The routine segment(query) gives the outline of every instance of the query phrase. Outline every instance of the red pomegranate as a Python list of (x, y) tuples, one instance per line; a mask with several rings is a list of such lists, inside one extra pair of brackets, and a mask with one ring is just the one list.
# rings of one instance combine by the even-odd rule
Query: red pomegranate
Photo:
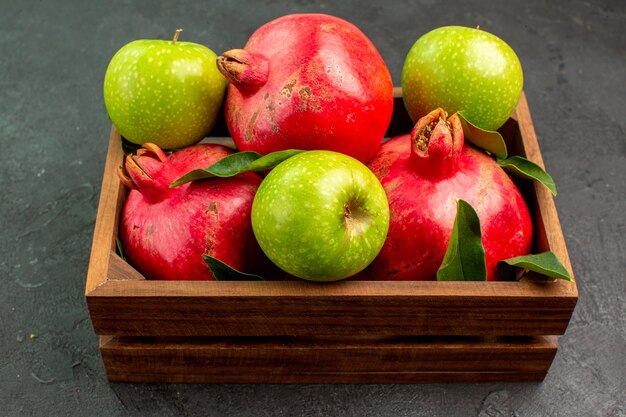
[(363, 162), (367, 161), (378, 149), (390, 121), (393, 107), (393, 85), (388, 69), (373, 44), (357, 27), (342, 19), (324, 14), (295, 14), (282, 17), (265, 24), (252, 35), (244, 49), (235, 49), (225, 52), (217, 61), (218, 68), (230, 82), (226, 98), (225, 113), (228, 128), (238, 148), (263, 154), (284, 149), (326, 149), (348, 154)]
[(241, 271), (253, 272), (254, 268), (267, 262), (253, 235), (250, 217), (252, 201), (261, 180), (257, 174), (249, 173), (230, 178), (213, 178), (169, 188), (169, 184), (192, 169), (207, 167), (233, 152), (229, 148), (215, 144), (201, 144), (187, 147), (168, 156), (156, 145), (147, 143), (133, 155), (127, 155), (124, 168), (117, 170), (122, 183), (131, 188), (123, 208), (119, 232), (127, 260), (149, 279), (174, 280), (210, 280), (215, 279), (200, 255), (208, 254)]
[(498, 261), (530, 253), (532, 239), (532, 224), (528, 209), (518, 189), (494, 159), (482, 152), (464, 143), (463, 130), (457, 113), (448, 119), (443, 109), (437, 109), (418, 121), (411, 134), (394, 138), (385, 143), (368, 165), (381, 181), (387, 193), (390, 209), (390, 224), (387, 241), (368, 271), (376, 279), (399, 280), (429, 280), (434, 279), (446, 251), (456, 214), (456, 199), (464, 199), (476, 210), (481, 224), (482, 240), (486, 257), (487, 280), (497, 280), (496, 267)]

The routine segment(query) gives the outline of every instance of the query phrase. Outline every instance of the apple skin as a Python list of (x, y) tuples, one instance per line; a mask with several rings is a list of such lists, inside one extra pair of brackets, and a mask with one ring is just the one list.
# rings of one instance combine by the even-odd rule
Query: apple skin
[(511, 47), (498, 37), (480, 29), (455, 26), (447, 26), (430, 31), (418, 39), (409, 51), (405, 60), (402, 73), (402, 86), (405, 105), (412, 119), (416, 121), (434, 109), (441, 107), (451, 115), (456, 112), (461, 112), (473, 124), (485, 130), (495, 130), (504, 124), (516, 107), (523, 87), (523, 73), (519, 59)]
[(336, 281), (356, 274), (369, 265), (378, 254), (385, 240), (389, 225), (389, 209), (385, 192), (378, 180), (367, 167), (352, 157), (331, 151), (308, 151), (294, 156), (274, 168), (263, 181), (256, 194), (252, 208), (252, 225), (255, 236), (265, 254), (279, 267), (289, 274), (311, 281)]
[(104, 100), (110, 119), (123, 137), (136, 144), (151, 142), (165, 149), (181, 148), (196, 143), (204, 138), (215, 124), (220, 111), (226, 88), (226, 80), (216, 67), (216, 54), (204, 46), (195, 43), (158, 40), (136, 40), (122, 47), (113, 57), (106, 71), (104, 82)]

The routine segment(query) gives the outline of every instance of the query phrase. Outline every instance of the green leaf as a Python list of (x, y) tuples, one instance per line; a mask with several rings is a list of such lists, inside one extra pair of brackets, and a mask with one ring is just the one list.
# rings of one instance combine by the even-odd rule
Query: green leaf
[(241, 272), (231, 267), (225, 263), (215, 258), (203, 253), (202, 258), (211, 270), (217, 281), (265, 281), (264, 278), (257, 275)]
[(116, 244), (118, 253), (120, 257), (124, 260), (126, 260), (126, 258), (124, 252), (122, 243), (120, 239), (118, 238), (116, 238)]
[(466, 140), (496, 156), (497, 158), (502, 159), (507, 158), (508, 154), (505, 142), (503, 138), (499, 132), (484, 130), (469, 122), (462, 112), (458, 112), (462, 124), (464, 135)]
[(258, 153), (249, 151), (239, 152), (229, 155), (207, 168), (192, 170), (172, 183), (169, 188), (172, 188), (193, 181), (213, 177), (231, 177), (241, 173), (253, 171), (257, 172), (273, 168), (289, 158), (304, 151), (300, 150), (284, 150), (270, 153), (264, 156)]
[(499, 262), (498, 267), (501, 268), (506, 266), (523, 268), (552, 278), (556, 278), (566, 280), (571, 282), (572, 280), (568, 272), (553, 252), (549, 251), (543, 253), (516, 257), (505, 260)]
[(486, 281), (486, 267), (485, 254), (481, 238), (480, 221), (477, 214), (470, 204), (460, 198), (457, 202), (457, 211), (452, 232), (443, 261), (437, 273), (437, 281)]
[(514, 156), (506, 159), (498, 159), (497, 162), (502, 168), (517, 176), (524, 178), (538, 181), (547, 187), (555, 197), (557, 194), (556, 186), (551, 176), (535, 163), (521, 156)]

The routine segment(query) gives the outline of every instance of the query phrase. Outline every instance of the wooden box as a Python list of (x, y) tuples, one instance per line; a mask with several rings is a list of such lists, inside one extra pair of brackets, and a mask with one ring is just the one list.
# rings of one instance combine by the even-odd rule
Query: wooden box
[[(123, 159), (120, 135), (112, 128), (108, 149), (85, 292), (94, 330), (100, 337), (100, 349), (109, 381), (220, 383), (374, 383), (538, 381), (545, 377), (557, 350), (557, 336), (565, 332), (577, 300), (577, 284), (563, 281), (536, 283), (526, 279), (515, 282), (410, 282), (346, 281), (324, 284), (296, 281), (239, 282), (149, 281), (116, 254), (116, 241), (119, 215), (126, 193), (115, 172)], [(535, 223), (534, 253), (552, 250), (573, 276), (553, 198), (545, 186), (525, 181), (522, 187)], [(522, 155), (543, 166), (526, 99), (523, 94), (514, 114), (501, 130), (511, 153)], [(393, 121), (387, 135), (407, 134), (412, 126), (397, 90)], [(213, 136), (229, 135), (222, 122)]]

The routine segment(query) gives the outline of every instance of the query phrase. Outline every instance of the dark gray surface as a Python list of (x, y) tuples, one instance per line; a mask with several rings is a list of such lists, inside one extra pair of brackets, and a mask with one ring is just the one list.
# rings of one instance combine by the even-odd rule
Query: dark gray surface
[[(486, 2), (382, 1), (369, 4), (296, 1), (236, 2), (223, 1), (115, 2), (1, 2), (0, 9), (0, 191), (1, 224), (0, 231), (0, 415), (144, 415), (167, 416), (200, 415), (269, 416), (626, 416), (625, 312), (626, 148), (624, 114), (626, 110), (625, 35), (626, 19), (624, 2), (542, 1)], [(398, 86), (404, 56), (418, 36), (443, 24), (477, 25), (502, 37), (517, 51), (525, 72), (525, 87), (546, 165), (560, 190), (556, 201), (578, 284), (580, 300), (550, 372), (544, 383), (451, 385), (149, 385), (109, 384), (106, 380), (82, 295), (110, 126), (103, 103), (101, 85), (109, 58), (125, 43), (138, 38), (168, 38), (176, 27), (184, 27), (183, 39), (203, 43), (218, 52), (243, 45), (254, 29), (272, 18), (292, 12), (320, 11), (349, 19), (369, 35), (383, 55)]]

